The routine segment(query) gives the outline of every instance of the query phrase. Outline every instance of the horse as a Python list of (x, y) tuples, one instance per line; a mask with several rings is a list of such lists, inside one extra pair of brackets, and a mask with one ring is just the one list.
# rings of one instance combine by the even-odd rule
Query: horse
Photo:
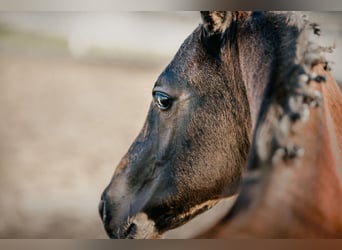
[[(231, 232), (237, 232), (241, 225), (263, 227), (261, 219), (253, 224), (254, 215), (262, 215), (269, 202), (291, 199), (296, 196), (299, 183), (310, 184), (306, 191), (297, 196), (309, 201), (308, 191), (317, 192), (317, 197), (309, 203), (314, 209), (317, 202), (331, 199), (333, 194), (340, 198), (340, 185), (336, 168), (341, 167), (342, 131), (338, 124), (341, 120), (341, 94), (334, 83), (323, 89), (323, 101), (317, 91), (309, 91), (305, 85), (313, 79), (321, 82), (327, 79), (321, 75), (308, 74), (312, 67), (322, 63), (328, 68), (319, 52), (325, 49), (316, 47), (307, 38), (308, 29), (318, 34), (320, 30), (317, 26), (296, 13), (270, 12), (201, 12), (202, 22), (184, 42), (173, 59), (157, 79), (152, 92), (153, 99), (143, 128), (117, 167), (109, 184), (102, 194), (99, 206), (99, 212), (108, 236), (112, 238), (159, 238), (167, 231), (182, 225), (213, 206), (220, 200), (240, 192), (232, 208), (220, 223), (203, 237), (224, 237), (224, 228), (231, 228)], [(302, 134), (294, 136), (292, 123), (297, 125), (299, 120), (308, 119), (308, 106), (323, 103), (323, 111), (307, 121), (308, 127)], [(331, 174), (309, 174), (303, 170), (290, 171), (290, 167), (277, 177), (277, 170), (288, 164), (308, 166), (314, 166), (318, 173), (326, 172)], [(320, 189), (319, 183), (327, 187), (327, 181), (332, 184), (330, 195), (324, 198), (325, 187)], [(328, 134), (315, 139), (313, 132), (321, 132), (324, 125)], [(318, 156), (324, 153), (321, 161), (311, 160), (309, 151)], [(337, 206), (320, 204), (327, 211), (334, 211), (340, 202)], [(287, 140), (307, 144), (300, 148), (291, 145)], [(252, 236), (247, 226), (241, 232)], [(269, 218), (270, 228), (278, 222)], [(329, 163), (329, 169), (322, 171), (325, 163)], [(320, 181), (316, 183), (313, 177), (318, 176)], [(334, 212), (330, 219), (339, 217)], [(232, 227), (229, 221), (238, 222)], [(288, 182), (292, 178), (297, 185)], [(306, 153), (301, 157), (304, 148)], [(320, 119), (320, 125), (315, 124)], [(279, 235), (285, 231), (279, 230)]]

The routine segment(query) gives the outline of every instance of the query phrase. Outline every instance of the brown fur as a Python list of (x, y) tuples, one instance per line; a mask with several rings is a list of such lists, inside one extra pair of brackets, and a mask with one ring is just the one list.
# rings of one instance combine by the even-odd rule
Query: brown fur
[[(320, 54), (321, 49), (308, 40), (307, 33), (311, 28), (316, 34), (318, 28), (296, 14), (255, 12), (202, 12), (202, 18), (204, 22), (186, 39), (174, 58), (157, 80), (153, 90), (169, 94), (173, 99), (173, 107), (166, 111), (162, 111), (152, 104), (144, 127), (119, 165), (110, 183), (102, 195), (99, 210), (109, 237), (117, 238), (156, 237), (164, 232), (185, 223), (198, 214), (210, 208), (217, 200), (235, 193), (248, 157), (247, 172), (241, 186), (241, 192), (235, 204), (224, 220), (208, 234), (201, 236), (210, 237), (245, 236), (295, 237), (306, 236), (334, 236), (340, 233), (340, 218), (334, 205), (326, 205), (334, 195), (340, 197), (340, 189), (335, 166), (340, 164), (341, 127), (337, 124), (342, 120), (331, 113), (341, 108), (335, 86), (319, 88), (328, 101), (311, 113), (307, 123), (308, 106), (320, 103), (319, 99), (306, 84), (312, 66), (324, 61)], [(337, 221), (318, 230), (319, 219)], [(290, 144), (300, 145), (305, 150), (303, 159), (301, 148)], [(285, 218), (281, 223), (273, 218), (281, 218)], [(318, 82), (324, 78), (311, 77)], [(303, 212), (304, 203), (309, 212)], [(148, 225), (149, 232), (144, 225)]]
[[(311, 110), (310, 119), (295, 133), (290, 135), (287, 141), (301, 146), (305, 150), (304, 157), (287, 162), (282, 160), (268, 165), (259, 164), (253, 158), (249, 162), (249, 168), (258, 170), (248, 171), (242, 183), (240, 194), (232, 209), (220, 223), (198, 237), (205, 238), (256, 237), (279, 238), (297, 238), (328, 237), (336, 238), (342, 237), (342, 215), (341, 211), (342, 201), (342, 194), (341, 183), (336, 172), (342, 163), (335, 158), (335, 146), (331, 140), (331, 134), (335, 135), (333, 124), (329, 122), (330, 111), (329, 100), (321, 107)], [(340, 92), (326, 92), (327, 90), (336, 88), (336, 84), (329, 74), (326, 85), (315, 84), (314, 88), (322, 92), (324, 100), (341, 96)], [(315, 68), (315, 72), (325, 73), (320, 65)], [(342, 105), (342, 99), (338, 99), (338, 105)]]
[[(341, 154), (341, 131), (342, 111), (342, 96), (335, 81), (330, 74), (323, 69), (324, 65), (320, 63), (318, 51), (307, 46), (303, 53), (296, 60), (288, 61), (286, 68), (279, 67), (279, 73), (275, 78), (275, 82), (269, 82), (273, 86), (272, 91), (266, 91), (262, 108), (254, 136), (253, 145), (248, 163), (248, 170), (241, 184), (241, 190), (235, 204), (222, 221), (206, 232), (197, 237), (202, 238), (260, 237), (275, 238), (283, 238), (342, 237), (342, 191), (341, 180), (337, 173), (342, 169)], [(314, 90), (321, 92), (323, 99), (321, 106), (311, 109), (308, 122), (301, 112), (311, 104), (305, 97), (312, 94)], [(316, 83), (315, 79), (310, 80), (310, 84), (300, 84), (302, 77), (311, 71), (315, 73), (326, 77), (326, 83)], [(286, 149), (295, 148), (289, 145), (297, 145), (298, 150), (289, 155)], [(301, 34), (299, 38), (301, 42), (309, 44), (305, 34)], [(291, 99), (296, 97), (297, 103), (293, 106), (288, 106)], [(297, 119), (293, 119), (293, 112), (299, 112)], [(291, 71), (291, 76), (283, 72)]]

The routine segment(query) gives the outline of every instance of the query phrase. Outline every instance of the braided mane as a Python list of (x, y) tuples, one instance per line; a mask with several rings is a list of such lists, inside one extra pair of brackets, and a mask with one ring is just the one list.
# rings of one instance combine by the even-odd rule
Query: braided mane
[[(320, 30), (317, 24), (309, 21), (306, 16), (299, 19), (297, 15), (291, 13), (279, 19), (278, 15), (273, 17), (279, 22), (287, 22), (288, 26), (283, 29), (279, 29), (280, 44), (277, 53), (277, 68), (266, 88), (257, 123), (249, 162), (254, 164), (247, 164), (251, 170), (263, 166), (269, 166), (276, 163), (280, 160), (287, 161), (297, 159), (304, 155), (304, 150), (298, 145), (292, 144), (288, 139), (289, 135), (297, 132), (301, 124), (308, 121), (310, 113), (310, 109), (320, 106), (322, 102), (322, 98), (319, 91), (310, 89), (312, 82), (324, 83), (326, 79), (324, 75), (318, 75), (311, 72), (316, 65), (324, 64), (325, 70), (329, 69), (328, 64), (322, 52), (332, 52), (332, 47), (322, 47), (311, 41), (310, 35), (320, 35)], [(293, 33), (298, 33), (298, 36), (292, 36)], [(293, 54), (288, 52), (293, 50)]]
[(340, 127), (334, 127), (332, 120), (336, 123), (339, 114), (332, 115), (331, 111), (337, 112), (341, 111), (341, 94), (336, 84), (329, 73), (329, 66), (324, 56), (324, 52), (332, 52), (332, 47), (322, 47), (315, 43), (312, 38), (321, 34), (317, 23), (311, 23), (308, 19), (289, 14), (269, 13), (269, 17), (275, 26), (279, 45), (276, 51), (276, 66), (266, 86), (253, 136), (253, 140), (247, 164), (247, 170), (244, 174), (240, 187), (240, 191), (232, 207), (220, 222), (197, 238), (254, 237), (282, 238), (315, 237), (342, 237), (342, 217), (341, 212), (342, 196), (341, 181), (338, 177), (338, 168), (341, 167), (340, 137), (332, 139), (336, 135), (340, 136)]

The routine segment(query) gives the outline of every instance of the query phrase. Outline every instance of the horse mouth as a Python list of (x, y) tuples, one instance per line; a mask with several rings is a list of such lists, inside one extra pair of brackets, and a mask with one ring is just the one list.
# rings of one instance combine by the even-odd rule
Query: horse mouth
[(174, 229), (181, 226), (185, 224), (198, 215), (210, 209), (216, 205), (220, 200), (218, 199), (212, 199), (214, 200), (209, 200), (202, 203), (198, 205), (195, 205), (180, 212), (174, 213), (174, 211), (165, 212), (167, 210), (162, 210), (164, 213), (155, 219), (156, 224), (159, 231), (160, 232), (165, 233), (166, 231)]
[(123, 238), (128, 239), (134, 239), (134, 238), (137, 228), (136, 224), (133, 223), (129, 225), (126, 230), (122, 232), (123, 234)]
[(133, 223), (129, 223), (128, 224), (129, 220), (128, 218), (127, 223), (118, 226), (116, 230), (113, 229), (110, 224), (111, 216), (107, 216), (107, 212), (106, 203), (101, 199), (100, 203), (99, 204), (99, 213), (104, 226), (106, 232), (110, 239), (133, 239), (137, 228), (135, 224)]
[(106, 228), (107, 233), (110, 239), (135, 239), (136, 237), (137, 228), (136, 224), (132, 223), (131, 224), (127, 224), (119, 227), (117, 231), (114, 233), (112, 229), (108, 228)]
[(161, 234), (157, 230), (154, 221), (148, 219), (146, 214), (141, 212), (132, 217), (127, 217), (126, 222), (118, 226), (113, 227), (109, 224), (104, 223), (105, 229), (109, 238), (114, 239), (156, 239), (161, 238)]

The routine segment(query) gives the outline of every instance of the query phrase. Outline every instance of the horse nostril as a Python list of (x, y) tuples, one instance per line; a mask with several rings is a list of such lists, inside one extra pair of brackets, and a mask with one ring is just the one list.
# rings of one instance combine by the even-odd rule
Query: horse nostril
[(99, 203), (99, 208), (98, 206), (100, 216), (102, 221), (105, 222), (106, 217), (106, 213), (105, 209), (106, 210), (105, 202), (102, 198)]

